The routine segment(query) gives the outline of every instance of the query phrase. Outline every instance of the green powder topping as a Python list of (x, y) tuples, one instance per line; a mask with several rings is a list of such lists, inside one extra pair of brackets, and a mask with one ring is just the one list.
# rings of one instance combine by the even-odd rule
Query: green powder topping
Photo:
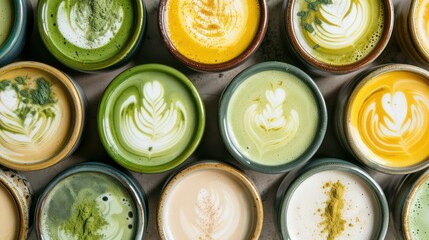
[(85, 199), (80, 201), (74, 205), (72, 214), (70, 218), (60, 226), (64, 231), (69, 234), (83, 240), (99, 240), (104, 238), (104, 235), (98, 233), (98, 229), (99, 230), (108, 225), (108, 223), (98, 209), (97, 204), (94, 200)]
[(43, 78), (38, 78), (36, 81), (36, 88), (30, 88), (25, 86), (27, 86), (25, 77), (16, 77), (14, 83), (10, 80), (0, 80), (0, 91), (3, 91), (9, 88), (11, 88), (16, 91), (19, 99), (20, 100), (25, 103), (30, 103), (43, 106), (48, 104), (55, 103), (55, 101), (53, 97), (53, 93), (51, 87), (52, 84)]
[(333, 240), (344, 231), (346, 222), (343, 217), (343, 209), (345, 204), (344, 195), (345, 191), (345, 187), (339, 180), (333, 184), (327, 182), (323, 187), (324, 189), (330, 187), (328, 194), (328, 199), (325, 203), (325, 207), (324, 211), (321, 215), (324, 220), (320, 223), (324, 228), (322, 231), (322, 233), (328, 232), (327, 240)]

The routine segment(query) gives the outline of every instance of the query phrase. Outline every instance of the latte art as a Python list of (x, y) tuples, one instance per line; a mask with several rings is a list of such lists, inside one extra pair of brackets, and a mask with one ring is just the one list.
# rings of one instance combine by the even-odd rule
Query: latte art
[(292, 109), (288, 113), (284, 113), (283, 104), (288, 104), (285, 102), (286, 92), (281, 88), (270, 90), (266, 90), (266, 95), (267, 103), (261, 112), (260, 102), (255, 103), (248, 108), (243, 117), (243, 121), (245, 124), (245, 128), (253, 141), (254, 141), (261, 158), (266, 151), (274, 150), (288, 144), (295, 136), (299, 128), (299, 115), (296, 110)]
[[(122, 7), (116, 6), (118, 4), (113, 0), (98, 0), (103, 2), (102, 3), (94, 2), (94, 0), (78, 0), (72, 5), (70, 5), (64, 1), (59, 5), (57, 15), (58, 29), (67, 41), (78, 47), (85, 49), (92, 49), (99, 48), (108, 44), (111, 40), (118, 32), (122, 24), (124, 15)], [(110, 18), (105, 17), (106, 13), (115, 17)]]
[(164, 87), (156, 80), (144, 84), (142, 94), (138, 88), (132, 87), (126, 89), (124, 93), (129, 97), (120, 104), (120, 115), (119, 126), (121, 130), (118, 134), (120, 135), (125, 145), (128, 145), (130, 151), (137, 155), (141, 155), (150, 159), (161, 156), (166, 157), (173, 157), (176, 153), (170, 149), (175, 148), (180, 143), (189, 122), (187, 119), (187, 112), (180, 100), (174, 101), (168, 103), (164, 97)]
[(415, 164), (426, 159), (429, 155), (429, 144), (427, 140), (429, 133), (429, 87), (423, 78), (411, 73), (399, 72), (385, 74), (374, 79), (366, 86), (362, 87), (356, 95), (355, 99), (351, 105), (353, 109), (351, 114), (352, 132), (357, 145), (363, 149), (363, 154), (378, 162), (387, 163), (393, 166), (406, 166)]

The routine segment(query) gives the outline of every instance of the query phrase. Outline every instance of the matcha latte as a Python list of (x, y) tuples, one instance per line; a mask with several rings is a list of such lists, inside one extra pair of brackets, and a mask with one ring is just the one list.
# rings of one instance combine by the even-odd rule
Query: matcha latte
[(148, 64), (135, 67), (125, 71), (115, 78), (104, 93), (99, 114), (99, 130), (104, 146), (115, 160), (122, 165), (132, 170), (142, 172), (158, 172), (168, 170), (182, 163), (195, 149), (201, 139), (205, 123), (204, 109), (202, 101), (196, 88), (188, 78), (179, 72), (166, 66), (154, 64)]
[(1, 21), (0, 28), (0, 48), (1, 50), (3, 46), (7, 41), (9, 37), (13, 27), (14, 21), (14, 5), (13, 0), (4, 0), (0, 1), (0, 23)]
[(140, 41), (144, 30), (145, 16), (142, 2), (137, 0), (53, 0), (51, 1), (43, 0), (39, 2), (39, 30), (46, 46), (57, 59), (70, 67), (80, 70), (97, 70), (110, 67), (123, 63), (134, 52), (136, 47)]
[(232, 154), (243, 162), (250, 162), (255, 165), (268, 166), (261, 171), (283, 171), (300, 162), (296, 160), (308, 157), (314, 149), (318, 147), (318, 142), (323, 138), (326, 119), (324, 103), (317, 88), (303, 72), (291, 66), (281, 63), (270, 62), (253, 66), (236, 77), (224, 93), (221, 100), (220, 119), (221, 124), (220, 128), (227, 146)]

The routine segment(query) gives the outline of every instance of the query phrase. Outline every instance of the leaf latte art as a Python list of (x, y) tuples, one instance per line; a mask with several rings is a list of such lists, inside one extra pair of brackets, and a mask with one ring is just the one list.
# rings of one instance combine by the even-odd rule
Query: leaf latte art
[(121, 138), (130, 151), (137, 155), (141, 155), (151, 159), (160, 156), (172, 156), (176, 153), (169, 151), (177, 146), (182, 138), (186, 129), (186, 125), (188, 121), (186, 117), (187, 115), (185, 108), (180, 100), (169, 103), (164, 99), (164, 87), (156, 80), (144, 84), (142, 97), (138, 89), (133, 87), (126, 89), (124, 93), (129, 97), (120, 104), (120, 113), (119, 126)]
[(351, 134), (358, 147), (366, 157), (389, 166), (410, 166), (427, 159), (429, 155), (429, 141), (427, 140), (429, 135), (429, 87), (423, 78), (415, 74), (403, 72), (396, 72), (394, 73), (388, 73), (371, 80), (357, 92), (352, 102), (350, 119), (352, 125)]
[(283, 106), (285, 102), (286, 93), (283, 89), (279, 88), (278, 89), (268, 90), (266, 92), (266, 98), (268, 102), (260, 113), (259, 110), (261, 104), (255, 103), (248, 108), (244, 116), (245, 127), (255, 144), (261, 156), (263, 155), (265, 151), (276, 149), (288, 144), (295, 136), (299, 127), (299, 114), (293, 109), (288, 113), (284, 113)]

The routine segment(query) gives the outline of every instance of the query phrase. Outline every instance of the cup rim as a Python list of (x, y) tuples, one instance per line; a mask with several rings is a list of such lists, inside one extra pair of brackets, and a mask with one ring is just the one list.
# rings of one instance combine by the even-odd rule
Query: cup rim
[(190, 68), (198, 71), (207, 72), (219, 72), (228, 70), (233, 68), (241, 64), (251, 55), (258, 49), (262, 42), (266, 33), (268, 26), (268, 8), (265, 0), (258, 0), (259, 5), (260, 19), (258, 29), (252, 41), (247, 48), (236, 57), (225, 62), (213, 64), (201, 63), (197, 61), (191, 59), (185, 56), (178, 51), (174, 45), (170, 40), (169, 35), (167, 30), (165, 13), (168, 0), (160, 0), (158, 14), (158, 27), (162, 37), (165, 46), (172, 55), (180, 62), (186, 66)]
[(409, 16), (407, 22), (408, 25), (411, 32), (411, 37), (412, 41), (416, 47), (418, 52), (421, 56), (426, 62), (429, 62), (429, 49), (425, 47), (421, 40), (418, 36), (418, 32), (416, 27), (417, 23), (417, 21), (416, 17), (418, 5), (420, 1), (412, 0), (411, 1), (411, 5), (409, 11)]
[[(297, 67), (286, 63), (273, 61), (269, 62), (264, 62), (253, 65), (236, 75), (224, 90), (222, 94), (219, 102), (218, 121), (220, 134), (223, 141), (230, 154), (243, 165), (249, 168), (259, 172), (271, 174), (286, 172), (303, 165), (314, 155), (319, 148), (324, 138), (327, 129), (328, 117), (326, 105), (322, 94), (316, 84), (311, 77)], [(227, 113), (229, 102), (235, 91), (239, 86), (251, 76), (262, 71), (273, 70), (289, 73), (295, 76), (307, 86), (312, 93), (317, 105), (318, 113), (319, 117), (316, 134), (306, 150), (298, 157), (290, 162), (278, 165), (264, 165), (256, 162), (244, 156), (234, 144), (231, 138), (228, 130)]]
[[(158, 173), (167, 171), (176, 167), (186, 161), (196, 149), (201, 141), (204, 132), (206, 119), (204, 102), (198, 90), (192, 81), (185, 75), (179, 71), (171, 67), (160, 64), (143, 64), (131, 68), (124, 71), (115, 77), (105, 90), (98, 111), (98, 131), (102, 144), (112, 159), (122, 166), (130, 170), (142, 173)], [(139, 72), (145, 72), (148, 71), (154, 71), (167, 74), (173, 77), (185, 87), (190, 93), (196, 108), (197, 122), (197, 126), (195, 126), (195, 133), (193, 138), (186, 149), (177, 157), (166, 163), (161, 165), (151, 166), (147, 166), (129, 161), (129, 160), (119, 154), (113, 149), (117, 142), (117, 141), (108, 137), (106, 133), (108, 128), (105, 122), (106, 117), (105, 114), (109, 100), (109, 98), (116, 88), (126, 81), (128, 77)]]
[[(284, 239), (288, 239), (289, 235), (287, 229), (287, 225), (286, 218), (287, 208), (295, 191), (308, 177), (321, 172), (333, 170), (350, 173), (360, 178), (363, 182), (367, 183), (368, 187), (372, 190), (374, 197), (377, 202), (378, 214), (381, 224), (377, 230), (376, 239), (384, 239), (387, 233), (389, 221), (389, 209), (387, 200), (383, 191), (379, 184), (364, 170), (356, 165), (340, 159), (330, 158), (320, 158), (298, 170), (296, 170), (297, 174), (288, 184), (288, 185), (280, 199), (278, 220), (279, 224), (279, 231)], [(288, 173), (284, 180), (289, 176)], [(285, 181), (282, 183), (287, 184)]]
[[(406, 198), (403, 210), (401, 216), (401, 224), (403, 229), (403, 233), (406, 237), (406, 239), (412, 239), (412, 237), (410, 233), (409, 225), (409, 221), (408, 219), (411, 203), (416, 193), (423, 184), (425, 181), (429, 180), (429, 170), (426, 170), (411, 184), (411, 188), (406, 197)], [(408, 179), (403, 179), (406, 180)]]
[(33, 163), (19, 163), (10, 161), (0, 156), (0, 163), (5, 166), (13, 169), (25, 171), (31, 171), (43, 169), (52, 166), (68, 156), (75, 148), (78, 145), (81, 134), (83, 132), (84, 120), (84, 101), (77, 87), (71, 78), (59, 70), (49, 65), (43, 63), (31, 61), (22, 61), (13, 63), (0, 68), (0, 76), (7, 72), (10, 72), (22, 68), (32, 68), (46, 73), (54, 77), (56, 82), (62, 85), (64, 88), (70, 101), (73, 124), (70, 125), (69, 137), (64, 146), (60, 147), (58, 152), (49, 158), (48, 159)]
[(393, 32), (394, 18), (394, 13), (392, 0), (382, 0), (385, 6), (384, 13), (385, 11), (385, 20), (383, 33), (377, 45), (368, 55), (356, 62), (343, 65), (339, 65), (329, 64), (315, 58), (311, 54), (307, 52), (297, 38), (295, 33), (293, 21), (295, 17), (293, 11), (296, 0), (291, 0), (287, 2), (284, 17), (285, 18), (280, 20), (284, 22), (289, 41), (291, 43), (293, 52), (295, 52), (298, 57), (298, 59), (315, 68), (323, 71), (335, 74), (343, 74), (353, 72), (363, 68), (367, 66), (375, 60), (383, 51), (387, 45)]
[(6, 41), (3, 45), (4, 46), (0, 46), (0, 59), (2, 59), (6, 57), (10, 52), (12, 52), (16, 44), (19, 40), (21, 36), (25, 31), (27, 16), (25, 12), (27, 8), (27, 5), (26, 0), (13, 0), (14, 10), (14, 22), (12, 28)]
[(59, 48), (57, 48), (46, 27), (48, 23), (45, 21), (46, 5), (49, 0), (41, 0), (38, 2), (37, 13), (37, 29), (45, 46), (54, 57), (60, 62), (66, 66), (79, 71), (96, 71), (110, 68), (114, 68), (127, 58), (134, 50), (141, 40), (142, 37), (145, 30), (147, 14), (143, 1), (139, 0), (134, 0), (134, 11), (136, 15), (134, 19), (134, 26), (124, 48), (115, 55), (105, 60), (91, 63), (75, 60), (64, 54), (62, 52)]
[(256, 221), (254, 225), (253, 233), (251, 239), (258, 239), (262, 231), (264, 215), (264, 212), (261, 198), (259, 193), (256, 187), (250, 178), (247, 176), (240, 170), (228, 164), (221, 162), (213, 160), (205, 160), (200, 162), (194, 163), (187, 166), (172, 174), (163, 187), (157, 209), (157, 229), (161, 239), (166, 240), (166, 236), (164, 232), (163, 221), (163, 217), (164, 205), (169, 195), (172, 190), (181, 180), (194, 172), (204, 170), (221, 170), (226, 173), (231, 175), (245, 185), (246, 190), (250, 193), (255, 210), (255, 217)]
[(351, 103), (354, 99), (356, 95), (366, 83), (370, 81), (374, 78), (381, 75), (391, 72), (400, 71), (405, 71), (413, 73), (421, 76), (425, 78), (429, 85), (429, 72), (419, 67), (411, 65), (405, 64), (388, 64), (379, 66), (372, 70), (368, 73), (362, 75), (352, 80), (353, 84), (351, 94), (347, 97), (343, 115), (346, 116), (343, 121), (345, 130), (345, 138), (352, 152), (360, 162), (371, 168), (377, 171), (389, 174), (406, 174), (418, 171), (423, 169), (429, 166), (429, 158), (417, 164), (412, 165), (407, 167), (391, 167), (387, 165), (378, 164), (374, 161), (363, 154), (356, 145), (353, 135), (349, 125), (347, 123), (348, 119), (350, 119), (351, 111)]
[[(27, 239), (27, 232), (29, 229), (29, 222), (26, 216), (29, 210), (26, 210), (26, 207), (22, 201), (20, 200), (21, 198), (17, 192), (3, 177), (1, 173), (0, 175), (0, 185), (4, 187), (9, 193), (12, 198), (13, 198), (16, 208), (18, 212), (19, 224), (19, 229), (16, 230), (17, 236), (17, 240), (23, 240)], [(3, 171), (0, 167), (0, 173)]]
[(109, 165), (97, 162), (85, 162), (73, 166), (61, 172), (52, 179), (46, 186), (41, 193), (37, 201), (35, 208), (34, 219), (36, 231), (36, 235), (40, 238), (42, 233), (41, 222), (43, 210), (48, 196), (50, 195), (52, 190), (63, 180), (68, 177), (76, 174), (95, 173), (103, 174), (114, 179), (128, 192), (134, 203), (136, 210), (137, 219), (138, 221), (136, 225), (138, 227), (135, 231), (135, 239), (143, 239), (148, 225), (148, 207), (145, 193), (133, 179), (123, 172)]

